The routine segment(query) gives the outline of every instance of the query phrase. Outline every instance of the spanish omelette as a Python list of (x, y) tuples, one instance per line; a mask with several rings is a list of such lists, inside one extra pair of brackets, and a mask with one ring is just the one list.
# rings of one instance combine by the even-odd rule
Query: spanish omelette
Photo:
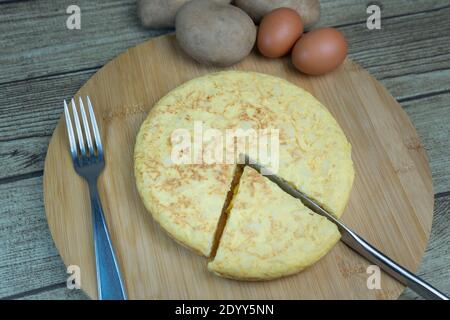
[[(231, 163), (206, 163), (176, 164), (172, 160), (174, 144), (172, 133), (183, 128), (195, 137), (194, 122), (200, 122), (204, 129), (214, 128), (220, 131), (235, 128), (275, 129), (279, 131), (279, 169), (276, 173), (300, 190), (316, 200), (338, 217), (342, 214), (351, 190), (354, 174), (351, 156), (351, 147), (340, 127), (326, 108), (309, 93), (283, 79), (259, 73), (235, 71), (224, 71), (193, 79), (174, 89), (156, 103), (141, 126), (136, 141), (134, 158), (135, 164), (135, 177), (139, 193), (144, 204), (155, 220), (177, 241), (209, 258), (214, 247), (216, 231), (231, 187), (236, 166)], [(211, 145), (217, 145), (217, 139), (203, 141), (205, 151)], [(192, 149), (183, 150), (190, 154)]]

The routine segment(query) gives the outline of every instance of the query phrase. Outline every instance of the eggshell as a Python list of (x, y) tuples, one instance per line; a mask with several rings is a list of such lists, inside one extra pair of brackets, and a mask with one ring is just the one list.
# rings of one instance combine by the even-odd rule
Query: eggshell
[(292, 61), (295, 67), (302, 72), (311, 75), (321, 75), (330, 72), (339, 66), (345, 59), (348, 49), (347, 42), (343, 34), (335, 28), (321, 28), (307, 33), (300, 38), (295, 45), (292, 51)]
[(257, 41), (257, 46), (262, 55), (271, 58), (275, 58), (280, 57), (288, 53), (303, 32), (303, 24), (300, 15), (295, 10), (288, 8), (278, 8), (267, 14), (262, 20), (259, 27)]

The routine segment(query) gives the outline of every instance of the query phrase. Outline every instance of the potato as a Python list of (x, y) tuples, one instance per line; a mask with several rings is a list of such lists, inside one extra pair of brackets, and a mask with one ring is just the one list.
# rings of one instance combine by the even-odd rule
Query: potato
[(206, 0), (193, 0), (182, 6), (178, 12), (175, 19), (176, 37), (181, 47), (185, 52), (196, 60), (201, 63), (222, 66), (228, 66), (236, 63), (249, 54), (253, 47), (256, 39), (256, 27), (250, 17), (243, 11), (235, 6), (220, 4)]
[[(137, 9), (138, 15), (144, 27), (157, 29), (160, 28), (173, 28), (175, 16), (179, 8), (184, 4), (191, 0), (138, 0)], [(229, 4), (232, 0), (211, 0), (223, 4)]]
[(275, 9), (281, 7), (287, 7), (296, 10), (300, 14), (303, 23), (306, 28), (316, 23), (320, 17), (320, 4), (319, 0), (234, 0), (235, 5), (239, 7), (249, 14), (252, 19), (257, 23), (259, 23), (263, 16)]

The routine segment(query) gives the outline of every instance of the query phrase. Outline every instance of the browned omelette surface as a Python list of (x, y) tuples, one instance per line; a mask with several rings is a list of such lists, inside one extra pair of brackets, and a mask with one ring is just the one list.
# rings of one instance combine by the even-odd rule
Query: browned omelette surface
[[(337, 123), (325, 107), (306, 91), (282, 79), (262, 74), (249, 72), (227, 71), (196, 78), (171, 91), (153, 107), (140, 129), (135, 146), (135, 174), (138, 190), (146, 207), (152, 215), (174, 239), (208, 257), (214, 244), (215, 233), (233, 177), (235, 164), (208, 164), (200, 161), (193, 164), (178, 164), (173, 161), (174, 144), (173, 133), (181, 128), (189, 133), (194, 141), (194, 123), (201, 123), (203, 130), (212, 128), (223, 132), (228, 129), (276, 129), (279, 133), (279, 175), (307, 194), (316, 199), (338, 216), (342, 214), (349, 196), (354, 176), (351, 158), (351, 147)], [(209, 147), (217, 146), (218, 142), (214, 137), (203, 141), (203, 155)], [(196, 154), (191, 146), (177, 153)], [(228, 145), (226, 141), (222, 145), (224, 149)], [(223, 155), (229, 154), (228, 148)]]

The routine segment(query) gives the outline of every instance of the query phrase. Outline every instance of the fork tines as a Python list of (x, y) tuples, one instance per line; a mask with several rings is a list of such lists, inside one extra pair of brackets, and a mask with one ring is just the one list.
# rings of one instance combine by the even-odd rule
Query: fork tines
[[(86, 95), (87, 106), (88, 105), (90, 124), (87, 116), (82, 98), (79, 96), (79, 108), (83, 124), (81, 124), (74, 98), (71, 99), (72, 113), (76, 131), (74, 133), (71, 116), (67, 102), (64, 100), (65, 119), (72, 158), (75, 159), (79, 156), (84, 157), (103, 157), (103, 150), (101, 140), (97, 123), (90, 98)], [(93, 133), (94, 139), (92, 139), (91, 132), (91, 126)], [(86, 139), (87, 146), (84, 144)]]

